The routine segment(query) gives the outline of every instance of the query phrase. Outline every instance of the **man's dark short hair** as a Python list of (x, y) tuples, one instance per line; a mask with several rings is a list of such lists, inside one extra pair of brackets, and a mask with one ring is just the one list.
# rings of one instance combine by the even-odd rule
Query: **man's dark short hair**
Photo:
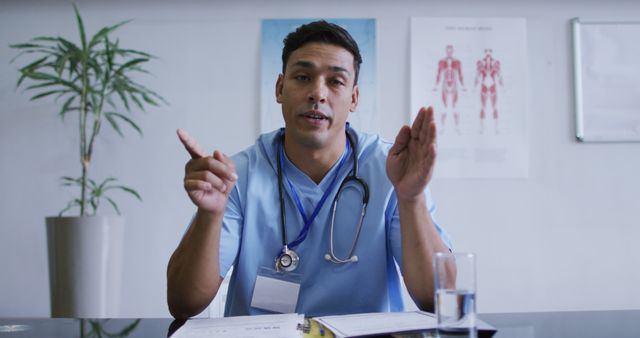
[(291, 53), (308, 43), (317, 42), (335, 45), (343, 48), (350, 52), (354, 58), (355, 80), (353, 85), (357, 84), (360, 66), (362, 59), (357, 43), (349, 33), (343, 28), (338, 25), (321, 20), (302, 25), (292, 32), (287, 35), (283, 41), (284, 45), (282, 52), (283, 74), (285, 73), (286, 65)]

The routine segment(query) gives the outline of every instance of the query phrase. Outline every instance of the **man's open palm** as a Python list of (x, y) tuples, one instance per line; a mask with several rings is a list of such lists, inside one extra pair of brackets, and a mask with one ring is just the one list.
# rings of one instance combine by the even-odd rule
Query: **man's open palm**
[(433, 110), (430, 106), (428, 109), (423, 107), (420, 110), (411, 127), (405, 125), (400, 130), (393, 145), (389, 151), (386, 164), (387, 175), (395, 188), (398, 198), (414, 198), (423, 193), (433, 174), (436, 155), (436, 133), (435, 124), (433, 116)]

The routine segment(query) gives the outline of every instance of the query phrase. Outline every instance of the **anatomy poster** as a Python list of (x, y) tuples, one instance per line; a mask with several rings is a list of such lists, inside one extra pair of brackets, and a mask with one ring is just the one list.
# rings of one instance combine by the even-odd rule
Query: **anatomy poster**
[[(318, 19), (266, 19), (262, 21), (261, 88), (260, 133), (268, 132), (284, 126), (281, 109), (275, 98), (275, 86), (278, 75), (282, 73), (282, 56), (283, 40), (287, 34), (303, 24), (311, 22)], [(351, 113), (348, 120), (358, 130), (373, 133), (379, 130), (379, 118), (376, 113), (375, 104), (376, 57), (375, 48), (376, 34), (375, 25), (375, 19), (325, 19), (346, 29), (358, 43), (363, 62), (362, 62), (358, 79), (359, 99), (356, 111)]]
[(421, 106), (433, 106), (438, 134), (438, 157), (435, 175), (442, 178), (516, 178), (528, 176), (528, 140), (526, 126), (526, 74), (527, 61), (525, 20), (516, 18), (411, 18), (411, 109), (413, 118)]

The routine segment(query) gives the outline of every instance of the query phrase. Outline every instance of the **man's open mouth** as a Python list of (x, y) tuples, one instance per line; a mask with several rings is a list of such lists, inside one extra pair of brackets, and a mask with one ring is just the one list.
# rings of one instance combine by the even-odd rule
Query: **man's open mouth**
[(324, 114), (317, 112), (308, 112), (303, 114), (304, 117), (309, 118), (316, 120), (328, 120), (328, 116), (327, 118)]

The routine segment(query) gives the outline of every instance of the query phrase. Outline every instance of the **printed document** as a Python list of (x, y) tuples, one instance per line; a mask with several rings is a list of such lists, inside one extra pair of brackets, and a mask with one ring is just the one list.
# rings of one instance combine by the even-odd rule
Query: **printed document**
[(219, 318), (195, 319), (189, 320), (172, 335), (171, 338), (195, 338), (214, 337), (237, 338), (257, 337), (268, 338), (282, 338), (303, 337), (303, 333), (301, 329), (304, 321), (304, 316), (299, 314), (275, 314), (273, 315), (246, 316)]

